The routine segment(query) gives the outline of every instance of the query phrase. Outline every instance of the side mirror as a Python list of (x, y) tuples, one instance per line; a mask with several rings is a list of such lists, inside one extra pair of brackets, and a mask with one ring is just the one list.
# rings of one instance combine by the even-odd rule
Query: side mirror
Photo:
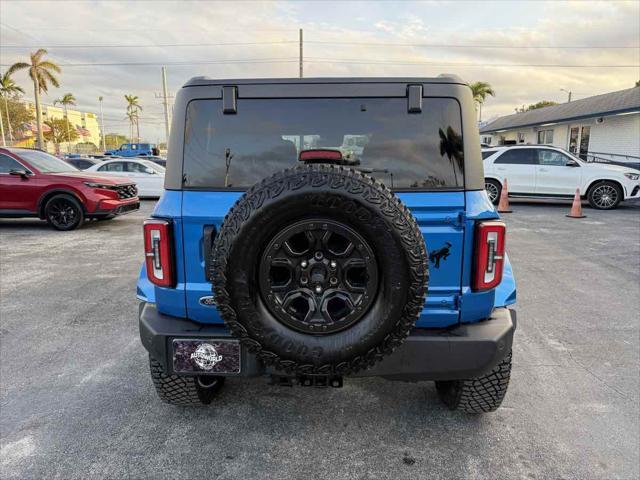
[(579, 167), (579, 163), (574, 160), (570, 159), (568, 161), (567, 159), (566, 166), (569, 167)]
[(9, 173), (10, 175), (19, 176), (24, 179), (28, 178), (29, 174), (26, 170), (16, 169), (11, 169)]
[(156, 171), (152, 169), (147, 167), (144, 171), (146, 172), (144, 173), (151, 174), (156, 174)]

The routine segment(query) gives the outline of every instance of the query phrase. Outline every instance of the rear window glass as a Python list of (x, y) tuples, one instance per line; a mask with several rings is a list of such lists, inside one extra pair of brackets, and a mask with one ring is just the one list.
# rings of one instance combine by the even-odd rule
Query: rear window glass
[(383, 98), (341, 99), (323, 98), (319, 99), (238, 99), (237, 114), (222, 114), (222, 100), (194, 100), (188, 106), (185, 133), (183, 170), (186, 188), (245, 189), (275, 172), (299, 164), (298, 157), (301, 150), (322, 148), (339, 150), (350, 165), (371, 175), (395, 189), (422, 189), (459, 188), (463, 186), (463, 147), (460, 108), (456, 100), (444, 98), (424, 98), (422, 113), (408, 114), (406, 98)]

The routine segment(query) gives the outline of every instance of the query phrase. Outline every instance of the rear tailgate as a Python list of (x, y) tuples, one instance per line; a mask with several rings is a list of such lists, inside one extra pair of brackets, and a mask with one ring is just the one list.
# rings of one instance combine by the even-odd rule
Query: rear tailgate
[[(461, 290), (461, 281), (464, 237), (464, 226), (463, 217), (465, 197), (464, 192), (417, 192), (397, 194), (416, 218), (425, 239), (430, 258), (429, 262), (430, 278), (427, 299), (417, 326), (424, 327), (442, 327), (459, 323), (459, 297)], [(204, 232), (217, 232), (225, 216), (235, 201), (241, 196), (241, 192), (222, 192), (184, 191), (182, 214), (186, 288), (186, 305), (188, 318), (205, 323), (223, 323), (214, 305), (210, 303), (211, 285), (206, 275), (205, 261), (210, 243)]]

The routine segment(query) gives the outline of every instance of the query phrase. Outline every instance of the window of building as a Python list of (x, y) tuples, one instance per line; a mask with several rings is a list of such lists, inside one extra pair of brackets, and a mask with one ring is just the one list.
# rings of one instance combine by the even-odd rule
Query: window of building
[(537, 134), (538, 135), (538, 139), (537, 143), (540, 144), (552, 144), (553, 142), (553, 129), (548, 129), (550, 130), (539, 130)]
[(520, 143), (525, 143), (525, 133), (523, 132), (518, 132), (517, 135), (517, 142)]

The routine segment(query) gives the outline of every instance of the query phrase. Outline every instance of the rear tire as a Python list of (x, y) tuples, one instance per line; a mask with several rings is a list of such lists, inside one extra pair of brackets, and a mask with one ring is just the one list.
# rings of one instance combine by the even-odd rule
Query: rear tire
[(588, 192), (587, 196), (590, 206), (595, 209), (608, 210), (616, 208), (623, 199), (622, 189), (616, 183), (609, 181), (600, 181), (591, 186)]
[(47, 222), (54, 228), (61, 231), (69, 231), (78, 228), (84, 220), (84, 213), (82, 205), (72, 196), (68, 194), (60, 194), (54, 196), (48, 200), (44, 208), (44, 215)]
[(510, 377), (512, 362), (512, 355), (510, 351), (501, 362), (485, 375), (467, 380), (443, 381), (436, 381), (436, 388), (439, 396), (449, 409), (475, 414), (495, 411), (501, 404), (507, 391)]
[(210, 404), (215, 396), (219, 393), (225, 381), (225, 377), (208, 376), (196, 377), (172, 375), (167, 374), (161, 364), (150, 356), (149, 359), (151, 377), (157, 393), (161, 400), (168, 404), (180, 406), (198, 406)]
[(496, 206), (499, 202), (500, 197), (502, 188), (502, 185), (497, 180), (491, 179), (485, 179), (485, 189), (490, 200)]

